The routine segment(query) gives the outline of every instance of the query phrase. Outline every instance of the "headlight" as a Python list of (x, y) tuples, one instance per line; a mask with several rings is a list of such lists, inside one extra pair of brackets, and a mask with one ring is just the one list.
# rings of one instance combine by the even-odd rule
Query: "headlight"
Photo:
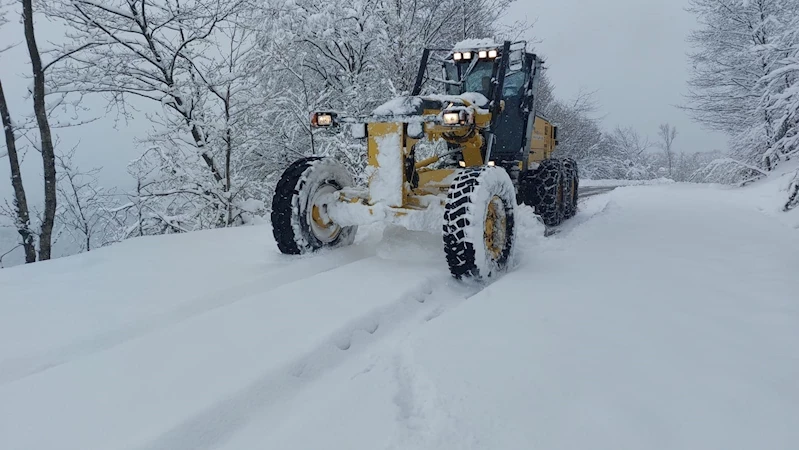
[(312, 126), (317, 127), (331, 127), (336, 125), (335, 120), (335, 115), (332, 113), (313, 113), (311, 116), (311, 122)]
[(496, 165), (495, 161), (489, 161), (488, 164), (488, 166), (493, 167)]
[(459, 166), (462, 167), (466, 167), (466, 163), (465, 162), (461, 160), (460, 162), (459, 160)]
[(456, 112), (453, 112), (449, 113), (444, 113), (443, 116), (443, 120), (444, 124), (449, 125), (455, 125), (459, 124), (461, 119), (460, 114), (461, 113)]

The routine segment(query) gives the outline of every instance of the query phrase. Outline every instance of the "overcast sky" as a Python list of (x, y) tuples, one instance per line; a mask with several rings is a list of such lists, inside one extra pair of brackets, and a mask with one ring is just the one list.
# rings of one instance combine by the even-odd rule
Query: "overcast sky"
[[(617, 125), (633, 126), (641, 133), (654, 138), (659, 123), (668, 122), (678, 127), (677, 151), (702, 151), (725, 148), (725, 137), (704, 130), (673, 105), (682, 102), (688, 74), (686, 35), (695, 25), (694, 17), (683, 10), (689, 0), (517, 0), (506, 19), (526, 18), (537, 21), (533, 33), (541, 42), (535, 49), (546, 57), (549, 74), (560, 98), (570, 98), (582, 88), (595, 91), (608, 129)], [(126, 163), (141, 152), (133, 145), (133, 137), (145, 134), (149, 124), (141, 120), (133, 126), (113, 129), (113, 119), (105, 118), (98, 122), (75, 129), (57, 131), (62, 148), (80, 145), (78, 160), (82, 167), (103, 166), (101, 181), (106, 186), (130, 187), (133, 181), (125, 172)], [(0, 57), (0, 73), (13, 114), (30, 113), (30, 101), (23, 96), (29, 82), (19, 76), (30, 71), (23, 44)], [(31, 202), (41, 198), (41, 160), (30, 155), (24, 163)], [(9, 42), (21, 42), (22, 32), (17, 20), (11, 15), (12, 23), (0, 30), (0, 46)], [(37, 37), (42, 45), (63, 35), (62, 30), (40, 21)], [(0, 198), (9, 198), (12, 191), (8, 179), (8, 163), (4, 158), (0, 163)], [(88, 104), (94, 105), (98, 114), (103, 112), (103, 100), (91, 99)]]
[(608, 129), (617, 125), (631, 126), (655, 140), (659, 123), (668, 122), (677, 127), (679, 134), (675, 144), (678, 151), (692, 152), (727, 149), (724, 135), (703, 129), (682, 111), (672, 106), (683, 102), (690, 67), (686, 54), (690, 49), (686, 40), (688, 33), (697, 25), (694, 16), (685, 10), (689, 0), (517, 0), (505, 21), (523, 19), (536, 20), (533, 33), (540, 42), (535, 49), (545, 57), (548, 74), (556, 88), (556, 95), (562, 98), (571, 98), (582, 88), (597, 92), (601, 115), (606, 116), (604, 122)]

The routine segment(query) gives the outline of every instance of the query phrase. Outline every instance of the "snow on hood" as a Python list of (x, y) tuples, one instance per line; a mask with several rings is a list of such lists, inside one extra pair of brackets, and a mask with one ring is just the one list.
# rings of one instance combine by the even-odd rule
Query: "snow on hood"
[(465, 101), (479, 108), (486, 108), (489, 103), (489, 99), (482, 94), (474, 92), (468, 92), (458, 96), (446, 95), (430, 95), (425, 97), (425, 98), (438, 101), (447, 102), (460, 102)]
[(419, 114), (423, 101), (420, 97), (397, 97), (385, 103), (374, 110), (372, 115), (383, 116), (397, 116)]
[(483, 95), (479, 93), (468, 92), (458, 96), (446, 95), (429, 95), (421, 97), (397, 97), (387, 102), (373, 110), (372, 114), (378, 116), (400, 116), (417, 115), (422, 114), (425, 99), (429, 101), (460, 103), (467, 102), (479, 108), (486, 108), (490, 101)]

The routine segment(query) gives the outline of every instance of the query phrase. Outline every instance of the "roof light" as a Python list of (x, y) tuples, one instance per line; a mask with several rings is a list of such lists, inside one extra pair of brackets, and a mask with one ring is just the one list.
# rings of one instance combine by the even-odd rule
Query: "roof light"
[(484, 59), (488, 57), (488, 52), (484, 50), (480, 51), (479, 50), (478, 56), (480, 59)]
[(463, 59), (466, 60), (471, 60), (472, 58), (472, 53), (470, 52), (464, 52), (463, 55)]
[(496, 50), (490, 50), (488, 53), (488, 57), (493, 59), (497, 57), (498, 55), (498, 51)]
[(453, 54), (453, 60), (458, 61), (462, 59), (463, 57), (462, 53), (458, 52), (457, 52)]

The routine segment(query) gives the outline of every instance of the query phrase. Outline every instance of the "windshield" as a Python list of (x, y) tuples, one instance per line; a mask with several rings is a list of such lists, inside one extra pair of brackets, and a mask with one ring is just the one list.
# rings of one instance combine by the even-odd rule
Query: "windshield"
[[(476, 64), (474, 69), (465, 79), (462, 87), (455, 85), (447, 85), (446, 90), (449, 95), (459, 95), (468, 92), (474, 92), (482, 94), (487, 98), (491, 98), (491, 91), (492, 87), (491, 82), (494, 66), (493, 61), (481, 61)], [(446, 76), (447, 80), (452, 81), (459, 82), (462, 75), (469, 68), (470, 64), (466, 63), (458, 64), (449, 63), (445, 65)]]
[(483, 94), (486, 98), (491, 98), (491, 81), (493, 73), (493, 62), (486, 61), (484, 62), (479, 62), (474, 69), (466, 78), (464, 84), (464, 92), (475, 92)]

